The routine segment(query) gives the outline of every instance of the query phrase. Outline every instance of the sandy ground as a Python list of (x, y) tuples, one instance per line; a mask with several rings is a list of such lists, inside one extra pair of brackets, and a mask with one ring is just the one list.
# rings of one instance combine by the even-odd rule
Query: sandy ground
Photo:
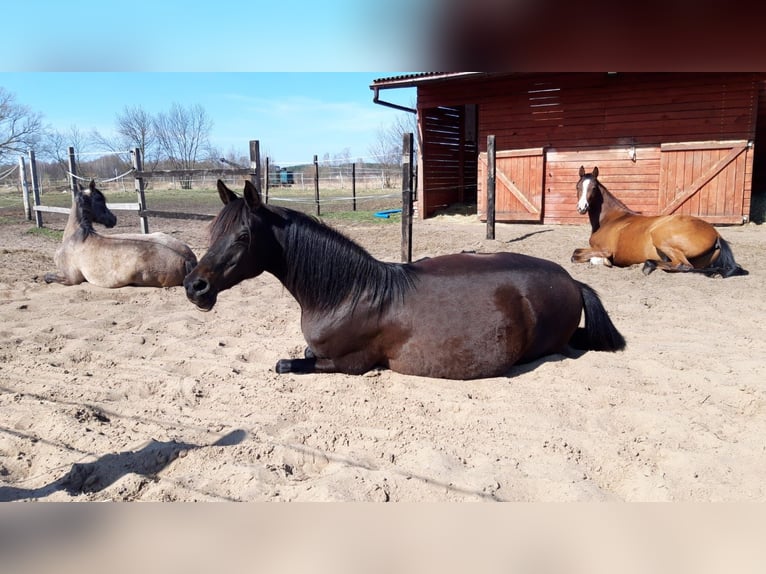
[[(362, 375), (278, 375), (272, 370), (277, 359), (303, 353), (298, 305), (272, 276), (261, 276), (222, 294), (212, 313), (201, 313), (187, 300), (182, 289), (69, 287), (45, 284), (41, 276), (52, 268), (57, 241), (27, 233), (32, 223), (4, 215), (0, 239), (0, 500), (285, 501), (718, 501), (766, 500), (766, 374), (763, 355), (766, 319), (763, 260), (766, 227), (753, 225), (721, 229), (749, 276), (726, 279), (656, 273), (646, 278), (639, 268), (611, 269), (569, 263), (573, 248), (588, 245), (588, 226), (498, 225), (496, 240), (485, 240), (485, 226), (471, 216), (442, 216), (414, 224), (414, 258), (467, 250), (512, 250), (552, 259), (598, 290), (616, 325), (628, 339), (628, 349), (618, 354), (591, 352), (572, 358), (559, 355), (515, 368), (508, 376), (467, 382), (411, 377), (381, 370)], [(339, 226), (381, 260), (399, 260), (400, 226), (371, 223)], [(200, 256), (206, 249), (206, 223), (153, 218), (151, 227), (184, 238)], [(122, 214), (117, 231), (138, 230), (137, 222)], [(46, 214), (50, 228), (63, 229), (64, 219)]]

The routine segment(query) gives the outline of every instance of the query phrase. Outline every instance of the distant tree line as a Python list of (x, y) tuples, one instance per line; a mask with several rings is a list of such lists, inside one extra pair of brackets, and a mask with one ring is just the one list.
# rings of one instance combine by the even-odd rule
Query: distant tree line
[[(16, 101), (16, 96), (0, 86), (0, 167), (13, 165), (31, 149), (35, 150), (40, 177), (52, 180), (65, 180), (68, 167), (68, 147), (73, 146), (78, 157), (78, 166), (82, 175), (104, 179), (129, 171), (132, 162), (129, 151), (138, 148), (141, 152), (146, 170), (170, 169), (177, 170), (223, 168), (224, 164), (248, 166), (250, 158), (237, 153), (233, 148), (224, 154), (209, 143), (213, 122), (204, 108), (198, 104), (185, 107), (174, 102), (167, 111), (151, 114), (138, 105), (124, 107), (115, 117), (114, 135), (104, 135), (95, 130), (86, 134), (74, 125), (62, 130), (43, 124), (43, 115)], [(369, 151), (375, 163), (387, 168), (400, 165), (402, 134), (416, 130), (414, 115), (406, 114), (395, 118), (390, 126), (382, 126), (375, 137), (375, 142)], [(350, 150), (346, 149), (332, 156), (326, 153), (322, 158), (323, 163), (339, 166), (351, 164)], [(262, 143), (261, 150), (262, 157), (269, 155)], [(111, 153), (89, 155), (90, 151)]]

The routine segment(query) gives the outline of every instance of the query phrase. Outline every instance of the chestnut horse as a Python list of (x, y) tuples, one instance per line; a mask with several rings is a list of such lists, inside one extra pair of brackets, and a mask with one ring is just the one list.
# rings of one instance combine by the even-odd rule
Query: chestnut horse
[(643, 273), (648, 275), (656, 268), (671, 272), (698, 272), (710, 276), (720, 275), (724, 277), (748, 274), (735, 261), (730, 247), (711, 224), (699, 218), (682, 214), (650, 216), (642, 215), (630, 209), (610, 192), (597, 178), (599, 172), (596, 166), (590, 174), (581, 165), (576, 186), (578, 197), (577, 211), (582, 214), (588, 213), (592, 229), (589, 248), (578, 248), (573, 252), (572, 261), (580, 263), (587, 262), (622, 267), (643, 263)]
[(93, 227), (93, 221), (112, 228), (117, 219), (108, 208), (104, 196), (92, 179), (88, 189), (82, 190), (79, 185), (73, 193), (72, 204), (61, 244), (53, 257), (58, 273), (47, 273), (44, 278), (47, 283), (55, 282), (67, 285), (76, 285), (85, 281), (101, 287), (114, 288), (131, 285), (136, 286), (168, 287), (182, 285), (184, 276), (198, 263), (196, 257), (189, 247), (178, 239), (163, 233), (100, 235)]
[[(277, 373), (339, 372), (359, 375), (375, 367), (388, 368), (403, 374), (456, 379), (483, 378), (507, 374), (512, 365), (567, 350), (567, 345), (584, 350), (620, 351), (626, 342), (614, 326), (594, 290), (572, 278), (562, 267), (550, 261), (513, 253), (479, 254), (465, 253), (429, 258), (406, 264), (381, 262), (347, 237), (311, 217), (293, 210), (264, 204), (254, 186), (247, 180), (242, 198), (218, 181), (218, 191), (224, 206), (211, 224), (209, 249), (184, 282), (187, 296), (199, 309), (207, 311), (215, 305), (219, 293), (266, 271), (274, 275), (301, 305), (301, 328), (308, 346), (304, 358), (278, 360)], [(254, 310), (269, 303), (259, 301)], [(584, 312), (584, 327), (578, 326)]]

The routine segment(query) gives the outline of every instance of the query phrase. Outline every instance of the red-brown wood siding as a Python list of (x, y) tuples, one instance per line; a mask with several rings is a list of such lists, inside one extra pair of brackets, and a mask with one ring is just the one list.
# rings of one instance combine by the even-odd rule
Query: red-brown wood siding
[[(662, 145), (658, 210), (662, 214), (677, 213), (701, 217), (714, 223), (742, 223), (743, 213), (748, 216), (752, 157), (748, 141), (727, 142), (705, 142)], [(743, 210), (746, 203), (748, 210)]]
[[(496, 183), (495, 220), (503, 222), (541, 222), (543, 214), (544, 151), (541, 147), (527, 150), (518, 150), (497, 152), (495, 165)], [(477, 211), (482, 220), (486, 221), (487, 153), (480, 154), (478, 165), (478, 192)]]
[[(763, 75), (739, 73), (632, 73), (609, 75), (603, 73), (539, 75), (494, 75), (460, 78), (418, 86), (418, 109), (422, 110), (440, 105), (478, 104), (479, 113), (479, 152), (485, 152), (487, 135), (495, 134), (497, 151), (541, 147), (547, 149), (543, 203), (543, 222), (582, 222), (571, 206), (579, 165), (569, 162), (575, 153), (587, 167), (597, 164), (603, 175), (612, 179), (625, 195), (620, 198), (636, 210), (653, 213), (660, 209), (660, 144), (667, 143), (755, 139), (758, 90), (763, 88)], [(693, 197), (682, 209), (696, 210), (710, 220), (732, 222), (748, 215), (752, 180), (752, 147), (737, 168), (739, 175), (728, 175), (698, 197)], [(713, 158), (711, 152), (700, 152), (695, 161), (704, 162)], [(628, 155), (633, 146), (638, 151), (635, 163)], [(425, 172), (422, 186), (427, 194), (429, 175)], [(693, 205), (700, 201), (706, 206), (702, 209)], [(424, 169), (428, 170), (427, 159), (424, 155)], [(743, 213), (734, 213), (739, 205)], [(477, 184), (483, 189), (480, 176)]]
[(635, 162), (632, 158), (632, 148), (615, 149), (585, 150), (572, 149), (548, 150), (546, 154), (545, 209), (544, 221), (548, 223), (581, 224), (588, 222), (587, 215), (580, 215), (576, 208), (577, 201), (576, 184), (579, 178), (579, 168), (583, 165), (588, 173), (595, 167), (599, 167), (599, 180), (613, 193), (632, 209), (644, 213), (657, 213), (657, 191), (659, 184), (660, 146), (644, 146), (635, 148)]

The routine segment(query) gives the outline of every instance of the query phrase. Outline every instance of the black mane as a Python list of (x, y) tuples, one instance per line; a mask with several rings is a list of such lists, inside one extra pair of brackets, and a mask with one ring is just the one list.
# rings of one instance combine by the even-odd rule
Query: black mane
[(75, 197), (75, 206), (72, 208), (76, 210), (77, 221), (79, 232), (82, 236), (84, 238), (97, 232), (95, 231), (93, 225), (93, 213), (90, 196), (89, 198), (81, 191), (77, 191)]
[(353, 307), (365, 296), (369, 297), (371, 306), (380, 310), (393, 301), (402, 300), (414, 284), (414, 272), (409, 265), (383, 262), (373, 257), (362, 247), (338, 231), (326, 225), (317, 219), (292, 209), (272, 206), (262, 206), (256, 214), (252, 214), (245, 201), (241, 198), (227, 204), (213, 223), (211, 229), (211, 237), (213, 241), (243, 224), (253, 233), (258, 220), (272, 220), (271, 226), (282, 228), (278, 235), (283, 252), (285, 274), (280, 279), (289, 290), (297, 296), (303, 307), (324, 311), (332, 310), (350, 299)]

